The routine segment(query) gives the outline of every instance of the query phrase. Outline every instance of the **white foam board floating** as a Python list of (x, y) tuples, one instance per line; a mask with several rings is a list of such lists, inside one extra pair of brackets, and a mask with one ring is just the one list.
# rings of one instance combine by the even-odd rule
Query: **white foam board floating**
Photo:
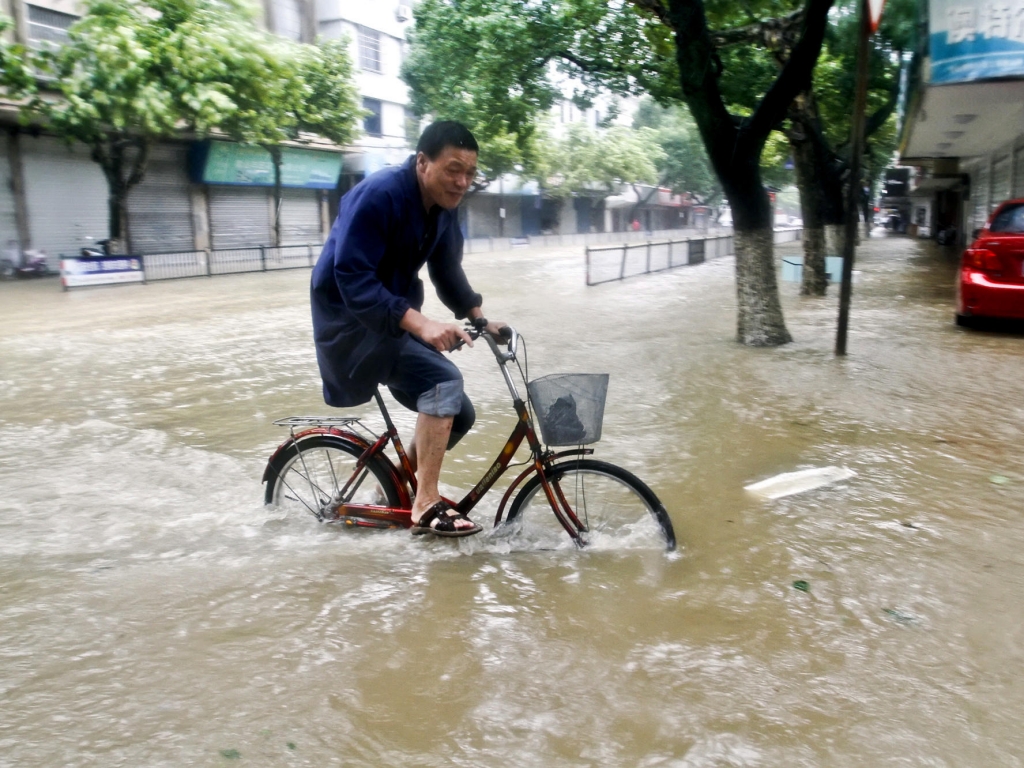
[(817, 467), (780, 474), (758, 482), (745, 486), (745, 490), (770, 499), (776, 499), (804, 492), (848, 479), (857, 475), (854, 471), (844, 467), (829, 466)]

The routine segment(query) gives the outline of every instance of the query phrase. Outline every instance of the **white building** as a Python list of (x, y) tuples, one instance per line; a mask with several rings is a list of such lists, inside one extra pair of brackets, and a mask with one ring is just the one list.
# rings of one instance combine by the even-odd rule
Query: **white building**
[(369, 3), (358, 0), (316, 0), (317, 29), (319, 36), (329, 39), (345, 37), (349, 40), (351, 58), (355, 66), (356, 82), (362, 107), (367, 113), (362, 122), (363, 133), (355, 139), (346, 155), (343, 172), (352, 182), (385, 166), (401, 164), (411, 152), (417, 130), (408, 107), (409, 99), (408, 89), (401, 77), (401, 69), (407, 50), (406, 31), (413, 22), (411, 5), (393, 0), (375, 0)]

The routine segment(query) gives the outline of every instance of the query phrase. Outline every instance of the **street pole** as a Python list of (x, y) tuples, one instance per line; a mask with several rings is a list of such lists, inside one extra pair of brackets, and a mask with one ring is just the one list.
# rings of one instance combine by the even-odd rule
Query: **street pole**
[(836, 356), (846, 356), (847, 333), (852, 287), (853, 266), (858, 222), (858, 205), (861, 188), (860, 165), (864, 133), (864, 123), (868, 70), (868, 43), (870, 32), (867, 0), (859, 2), (859, 35), (857, 55), (857, 75), (851, 139), (850, 171), (846, 205), (846, 219), (839, 315), (835, 351)]

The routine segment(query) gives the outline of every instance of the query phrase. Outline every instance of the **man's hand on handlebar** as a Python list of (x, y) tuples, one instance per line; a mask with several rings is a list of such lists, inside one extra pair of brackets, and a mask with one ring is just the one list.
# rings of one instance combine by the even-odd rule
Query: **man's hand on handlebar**
[(477, 329), (490, 335), (496, 339), (503, 339), (507, 338), (506, 332), (502, 330), (508, 328), (506, 323), (499, 321), (488, 321), (482, 317), (474, 320), (474, 325)]
[(473, 346), (472, 338), (463, 327), (455, 324), (442, 323), (430, 320), (425, 327), (421, 338), (436, 349), (442, 352), (458, 350), (464, 343)]
[(451, 351), (466, 342), (472, 347), (472, 339), (465, 329), (459, 325), (451, 323), (443, 323), (433, 320), (410, 308), (406, 313), (400, 324), (402, 328), (417, 336), (429, 345), (441, 352)]

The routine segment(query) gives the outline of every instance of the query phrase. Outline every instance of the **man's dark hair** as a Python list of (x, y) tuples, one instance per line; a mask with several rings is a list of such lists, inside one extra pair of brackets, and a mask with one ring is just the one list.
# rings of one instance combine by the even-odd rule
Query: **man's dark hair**
[(420, 137), (416, 148), (417, 152), (422, 152), (431, 160), (436, 160), (447, 146), (468, 150), (479, 153), (479, 147), (476, 140), (468, 128), (458, 122), (452, 121), (438, 121), (433, 123), (425, 129)]

